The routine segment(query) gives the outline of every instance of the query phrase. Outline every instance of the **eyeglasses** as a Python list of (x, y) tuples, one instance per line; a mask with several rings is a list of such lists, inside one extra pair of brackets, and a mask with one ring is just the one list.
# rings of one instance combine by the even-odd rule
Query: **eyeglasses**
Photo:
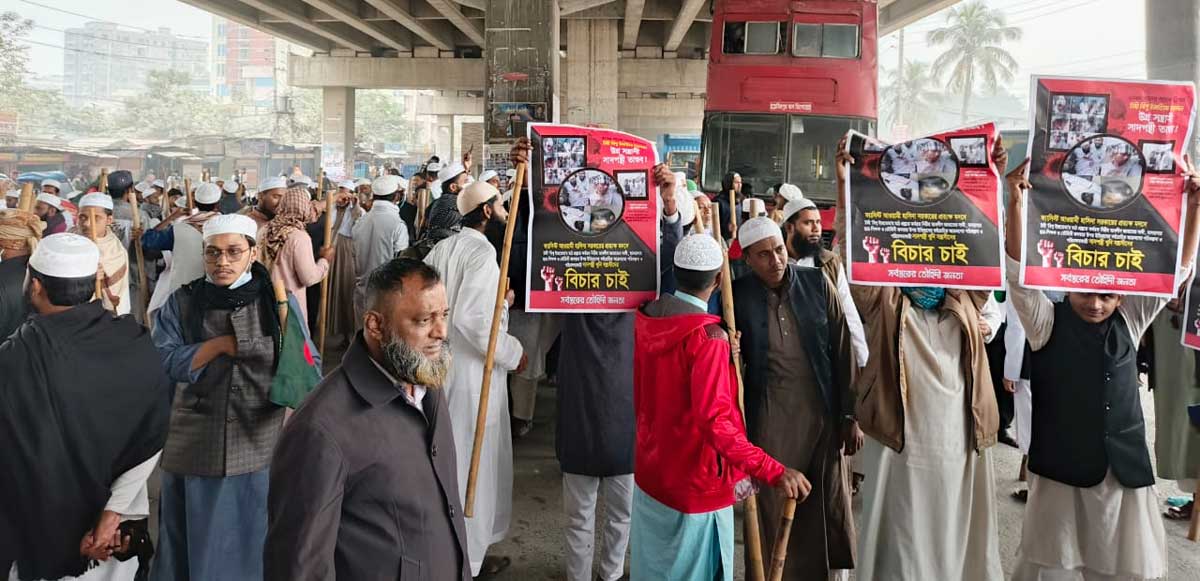
[(224, 251), (218, 248), (211, 247), (204, 249), (204, 257), (206, 262), (212, 264), (218, 263), (223, 255), (231, 262), (236, 262), (240, 260), (244, 254), (249, 253), (249, 248), (231, 248)]

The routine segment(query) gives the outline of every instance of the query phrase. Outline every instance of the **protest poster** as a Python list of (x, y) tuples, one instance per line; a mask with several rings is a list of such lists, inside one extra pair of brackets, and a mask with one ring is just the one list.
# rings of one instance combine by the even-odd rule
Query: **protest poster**
[(532, 123), (528, 128), (532, 149), (527, 182), (532, 192), (525, 207), (529, 211), (527, 312), (606, 312), (629, 311), (657, 297), (659, 285), (659, 198), (652, 194), (652, 168), (657, 158), (653, 142), (612, 130), (565, 125)]
[(1190, 143), (1195, 105), (1194, 86), (1190, 83), (1109, 80), (1034, 76), (1031, 89), (1032, 107), (1029, 179), (1031, 186), (1023, 213), (1024, 242), (1021, 259), (1021, 285), (1048, 290), (1107, 292), (1163, 296), (1175, 296), (1185, 209), (1184, 179), (1178, 163)]
[(849, 276), (854, 284), (898, 286), (933, 286), (970, 289), (991, 289), (1003, 287), (1001, 200), (1000, 168), (993, 167), (990, 154), (998, 132), (991, 123), (948, 131), (890, 146), (856, 132), (849, 133), (848, 148), (855, 161), (847, 185), (845, 214), (848, 218)]

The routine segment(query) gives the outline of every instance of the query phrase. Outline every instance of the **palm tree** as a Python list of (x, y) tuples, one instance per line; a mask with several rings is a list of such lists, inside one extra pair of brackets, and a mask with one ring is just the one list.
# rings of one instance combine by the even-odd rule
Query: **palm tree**
[(932, 118), (931, 112), (935, 106), (934, 102), (938, 94), (932, 89), (936, 82), (928, 63), (916, 61), (906, 61), (902, 70), (898, 68), (887, 71), (887, 83), (883, 92), (886, 96), (883, 103), (884, 108), (887, 113), (886, 117), (893, 127), (902, 123), (913, 129), (909, 135), (919, 135)]
[(982, 0), (972, 0), (950, 10), (947, 19), (946, 26), (932, 30), (926, 35), (930, 46), (948, 45), (946, 50), (934, 60), (933, 68), (939, 78), (944, 74), (949, 74), (948, 89), (962, 92), (962, 122), (967, 121), (970, 98), (978, 76), (988, 90), (995, 90), (1001, 81), (1011, 81), (1017, 69), (1017, 61), (1001, 46), (1004, 42), (1021, 39), (1022, 31), (1019, 27), (1008, 26), (1002, 12), (988, 8)]

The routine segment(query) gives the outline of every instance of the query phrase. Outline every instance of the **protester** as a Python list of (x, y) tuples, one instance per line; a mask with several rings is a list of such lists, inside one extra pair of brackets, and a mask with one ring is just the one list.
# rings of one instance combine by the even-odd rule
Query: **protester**
[(735, 483), (746, 493), (751, 485), (742, 481), (743, 473), (785, 492), (788, 497), (804, 500), (811, 487), (802, 473), (787, 468), (747, 440), (738, 403), (728, 337), (717, 317), (705, 313), (708, 297), (719, 287), (723, 250), (712, 236), (700, 234), (683, 237), (673, 257), (678, 290), (645, 305), (636, 313), (634, 359), (634, 398), (636, 425), (635, 480), (631, 540), (631, 578), (639, 580), (732, 581), (733, 577)]
[(341, 352), (349, 347), (359, 323), (355, 308), (354, 295), (357, 282), (355, 247), (353, 236), (354, 225), (363, 216), (363, 212), (359, 207), (354, 182), (344, 181), (339, 186), (335, 201), (335, 207), (331, 229), (334, 237), (335, 258), (329, 286), (327, 322), (327, 347)]
[(133, 581), (149, 557), (147, 480), (158, 461), (166, 437), (170, 394), (169, 385), (148, 332), (130, 317), (115, 317), (93, 298), (100, 254), (93, 242), (72, 233), (47, 236), (28, 259), (28, 299), (36, 315), (0, 346), (0, 377), (5, 378), (0, 398), (0, 472), (0, 568), (11, 579), (102, 579)]
[(225, 182), (222, 186), (222, 194), (218, 204), (218, 211), (222, 214), (230, 214), (239, 213), (242, 209), (242, 203), (239, 197), (241, 190), (241, 184), (236, 181), (231, 180)]
[[(730, 171), (722, 178), (722, 190), (716, 194), (715, 203), (719, 210), (719, 217), (721, 224), (721, 233), (723, 238), (728, 241), (736, 237), (736, 229), (731, 223), (736, 221), (740, 225), (740, 216), (735, 216), (731, 213), (740, 207), (744, 198), (743, 191), (743, 180), (739, 173)], [(734, 192), (735, 206), (730, 206), (730, 191)]]
[[(428, 223), (457, 224), (461, 219), (461, 214), (457, 208), (456, 198), (462, 192), (471, 177), (462, 163), (450, 163), (439, 170), (438, 175), (440, 196), (429, 205), (426, 218)], [(428, 229), (419, 233), (421, 237), (428, 235)]]
[(256, 205), (243, 208), (240, 213), (252, 217), (261, 231), (275, 215), (287, 188), (286, 180), (281, 177), (272, 177), (263, 181), (260, 186)]
[(356, 283), (353, 303), (356, 313), (355, 320), (360, 320), (366, 311), (366, 291), (371, 273), (378, 267), (388, 262), (409, 247), (408, 227), (401, 217), (397, 201), (401, 193), (401, 180), (398, 176), (384, 175), (372, 182), (373, 204), (369, 212), (355, 222), (352, 231), (356, 269)]
[(157, 285), (148, 305), (148, 312), (152, 313), (163, 305), (176, 290), (204, 275), (202, 230), (207, 222), (219, 215), (216, 208), (220, 198), (220, 191), (215, 184), (204, 183), (197, 187), (193, 197), (196, 213), (189, 215), (185, 206), (177, 205), (172, 214), (149, 230), (144, 231), (134, 230), (133, 237), (141, 239), (144, 251), (171, 251), (169, 267), (160, 278), (167, 283)]
[[(199, 579), (261, 579), (262, 559), (267, 523), (266, 513), (269, 460), (285, 416), (285, 409), (270, 401), (269, 393), (278, 357), (281, 333), (272, 283), (266, 268), (257, 261), (256, 226), (247, 216), (224, 215), (209, 220), (203, 228), (205, 276), (181, 287), (154, 316), (153, 336), (170, 379), (177, 383), (171, 417), (171, 427), (162, 459), (162, 488), (160, 504), (159, 546), (152, 576), (155, 581)], [(287, 298), (293, 310), (300, 311), (295, 294)], [(309, 343), (309, 348), (319, 369), (319, 355)]]
[(488, 183), (499, 190), (501, 186), (499, 174), (493, 170), (486, 170), (480, 174), (478, 181), (484, 182)]
[[(863, 435), (855, 418), (851, 376), (857, 365), (852, 356), (849, 328), (836, 291), (821, 268), (790, 266), (781, 230), (770, 218), (763, 216), (749, 219), (738, 229), (738, 240), (752, 274), (738, 279), (732, 291), (745, 370), (744, 378), (747, 433), (750, 441), (778, 460), (801, 469), (813, 486), (807, 501), (796, 508), (783, 575), (790, 579), (847, 579), (854, 566), (855, 540), (848, 469), (844, 455), (854, 455), (862, 445)], [(759, 525), (762, 539), (775, 539), (786, 498), (776, 490), (759, 493)]]
[[(1068, 293), (1067, 300), (1056, 305), (1038, 291), (1010, 283), (1009, 292), (1032, 349), (1031, 382), (1034, 415), (1029, 460), (1029, 494), (1014, 580), (1021, 581), (1052, 577), (1150, 579), (1167, 578), (1167, 548), (1165, 530), (1158, 515), (1155, 479), (1147, 443), (1139, 390), (1137, 351), (1143, 333), (1167, 303), (1167, 298), (1111, 293)], [(1008, 175), (1009, 195), (1006, 228), (1007, 269), (1010, 280), (1019, 280), (1023, 230), (1020, 218), (1030, 184), (1026, 177), (1028, 160)], [(1191, 269), (1200, 232), (1200, 177), (1186, 159), (1179, 161), (1186, 180), (1187, 219), (1180, 243), (1183, 269)]]
[(314, 256), (312, 239), (306, 230), (307, 225), (316, 221), (318, 216), (308, 191), (300, 180), (286, 190), (275, 215), (265, 228), (257, 234), (262, 238), (263, 261), (269, 270), (271, 279), (281, 279), (288, 291), (294, 294), (300, 306), (300, 311), (304, 319), (308, 318), (307, 300), (305, 290), (321, 281), (330, 271), (336, 250), (332, 247), (320, 249), (318, 259), (314, 261)]
[[(902, 570), (906, 579), (970, 579), (974, 581), (998, 581), (1003, 578), (998, 543), (994, 474), (990, 448), (995, 444), (999, 418), (983, 345), (993, 332), (983, 311), (998, 311), (987, 292), (927, 287), (850, 286), (865, 327), (871, 357), (858, 379), (856, 417), (867, 438), (857, 466), (865, 475), (856, 574), (860, 579), (878, 579)], [(852, 157), (845, 149), (845, 139), (838, 146), (837, 176), (839, 197), (836, 231), (845, 233), (844, 194)], [(998, 143), (992, 157), (996, 167), (1005, 167), (1007, 155)]]
[(1181, 297), (1169, 302), (1153, 323), (1150, 343), (1153, 347), (1153, 368), (1150, 374), (1150, 386), (1154, 400), (1155, 422), (1155, 462), (1157, 477), (1167, 480), (1173, 480), (1180, 493), (1189, 500), (1181, 506), (1168, 508), (1164, 516), (1173, 520), (1190, 520), (1195, 509), (1195, 494), (1200, 473), (1200, 431), (1191, 424), (1187, 408), (1200, 404), (1200, 366), (1196, 363), (1200, 352), (1184, 347), (1180, 341), (1181, 327), (1186, 319), (1183, 313), (1185, 300)]
[[(446, 380), (446, 394), (458, 459), (459, 492), (465, 495), (484, 369), (500, 272), (496, 262), (495, 251), (482, 234), (490, 220), (507, 220), (497, 189), (483, 182), (477, 182), (453, 197), (457, 205), (456, 212), (463, 216), (461, 232), (437, 244), (424, 261), (443, 275), (450, 310), (448, 342), (457, 359)], [(512, 507), (512, 450), (507, 395), (503, 388), (508, 371), (524, 371), (527, 361), (520, 343), (505, 331), (503, 322), (497, 344), (480, 461), (473, 517), (466, 519), (467, 543), (472, 575), (493, 575), (507, 568), (512, 560), (504, 556), (485, 556), (489, 546), (504, 539), (509, 529)]]
[(24, 287), (28, 260), (44, 233), (45, 224), (34, 214), (13, 209), (0, 211), (0, 342), (9, 337), (25, 320), (30, 312), (26, 299)]
[(36, 202), (34, 210), (36, 215), (47, 225), (44, 234), (47, 236), (66, 232), (68, 228), (63, 212), (62, 201), (58, 196), (44, 192), (37, 195)]
[(848, 279), (838, 255), (822, 246), (822, 223), (819, 209), (813, 201), (803, 196), (798, 187), (790, 184), (783, 184), (780, 189), (787, 200), (780, 215), (780, 225), (785, 235), (785, 243), (790, 263), (805, 267), (819, 268), (834, 287), (849, 330), (857, 367), (865, 367), (869, 358), (869, 351), (862, 322), (850, 291)]
[(363, 332), (357, 336), (338, 368), (311, 394), (283, 431), (272, 461), (269, 503), (270, 522), (264, 555), (264, 579), (273, 581), (315, 578), (372, 579), (386, 571), (387, 578), (470, 579), (452, 421), (442, 389), (450, 368), (451, 351), (447, 344), (448, 306), (438, 272), (418, 260), (396, 259), (376, 268), (369, 277)]
[(102, 280), (102, 300), (104, 307), (119, 315), (130, 314), (129, 254), (116, 233), (112, 230), (113, 220), (113, 198), (106, 194), (97, 192), (82, 196), (79, 206), (81, 211), (79, 224), (73, 233), (80, 234), (92, 238), (95, 231), (96, 243), (101, 253), (101, 268), (99, 275)]

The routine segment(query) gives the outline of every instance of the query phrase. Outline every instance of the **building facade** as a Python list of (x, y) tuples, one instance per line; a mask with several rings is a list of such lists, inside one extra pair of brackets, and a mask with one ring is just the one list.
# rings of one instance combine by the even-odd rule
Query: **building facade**
[(89, 104), (114, 105), (124, 98), (134, 96), (144, 89), (147, 75), (154, 70), (173, 70), (188, 73), (190, 80), (187, 89), (199, 92), (209, 92), (208, 56), (208, 43), (202, 40), (174, 35), (169, 28), (160, 28), (156, 31), (136, 30), (105, 22), (88, 22), (83, 27), (67, 29), (64, 34), (65, 44), (62, 87), (65, 100), (75, 107)]
[(210, 57), (213, 94), (226, 103), (241, 102), (250, 110), (243, 113), (259, 113), (275, 110), (275, 99), (286, 94), (284, 90), (288, 47), (286, 42), (277, 40), (272, 36), (241, 24), (214, 16)]

